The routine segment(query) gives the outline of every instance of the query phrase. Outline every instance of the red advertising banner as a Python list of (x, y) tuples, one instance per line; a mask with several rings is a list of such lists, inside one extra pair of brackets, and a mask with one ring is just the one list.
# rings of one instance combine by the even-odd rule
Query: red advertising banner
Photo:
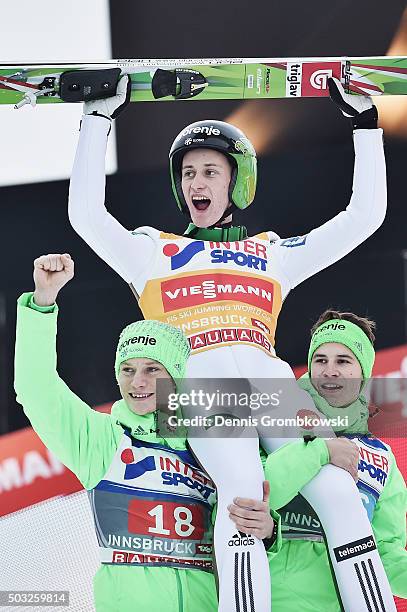
[(30, 428), (26, 428), (17, 432), (4, 435), (0, 437), (0, 516), (2, 516), (52, 497), (69, 494), (82, 488), (80, 483), (70, 470), (65, 467), (43, 444), (34, 431)]

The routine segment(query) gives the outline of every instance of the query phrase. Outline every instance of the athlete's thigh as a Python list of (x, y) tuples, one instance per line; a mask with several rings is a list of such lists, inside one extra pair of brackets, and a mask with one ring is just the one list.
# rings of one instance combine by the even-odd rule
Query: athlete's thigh
[[(194, 453), (218, 488), (218, 496), (225, 491), (234, 491), (233, 496), (258, 498), (264, 478), (262, 465), (259, 452), (258, 435), (250, 435), (246, 437), (214, 438), (195, 437), (189, 439), (189, 443)], [(228, 503), (232, 502), (231, 498)]]

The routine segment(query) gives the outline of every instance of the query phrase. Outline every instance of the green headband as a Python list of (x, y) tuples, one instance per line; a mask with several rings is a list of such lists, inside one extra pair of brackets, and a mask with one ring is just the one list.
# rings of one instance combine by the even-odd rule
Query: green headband
[(325, 322), (316, 329), (312, 336), (308, 354), (308, 370), (311, 371), (311, 363), (313, 355), (317, 348), (323, 344), (333, 342), (342, 344), (349, 348), (358, 360), (361, 366), (363, 378), (368, 379), (371, 375), (375, 357), (375, 351), (368, 337), (362, 329), (357, 325), (349, 321), (342, 319), (332, 319)]
[(115, 366), (116, 378), (118, 377), (120, 365), (123, 361), (133, 358), (149, 358), (162, 364), (174, 380), (183, 378), (185, 374), (186, 364), (190, 353), (190, 349), (187, 338), (179, 329), (167, 324), (157, 321), (145, 320), (129, 324), (121, 333), (116, 351)]

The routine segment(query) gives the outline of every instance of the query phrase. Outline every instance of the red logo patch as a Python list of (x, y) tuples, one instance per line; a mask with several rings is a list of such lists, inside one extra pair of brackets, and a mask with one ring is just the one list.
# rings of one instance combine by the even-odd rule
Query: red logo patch
[(272, 282), (258, 278), (252, 280), (248, 277), (223, 273), (221, 274), (205, 274), (166, 280), (161, 283), (161, 290), (164, 312), (196, 306), (215, 301), (226, 301), (243, 302), (271, 313), (273, 304), (274, 288)]
[(342, 67), (341, 62), (306, 63), (305, 61), (302, 65), (302, 96), (325, 96), (329, 95), (327, 85), (327, 78), (332, 77), (341, 78), (341, 73)]

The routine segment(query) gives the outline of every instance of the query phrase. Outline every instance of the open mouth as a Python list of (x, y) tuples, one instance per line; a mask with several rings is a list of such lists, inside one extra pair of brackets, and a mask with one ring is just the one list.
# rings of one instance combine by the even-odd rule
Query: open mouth
[(343, 386), (333, 383), (324, 383), (319, 386), (325, 391), (330, 392), (332, 392), (339, 391), (343, 389)]
[(153, 393), (135, 394), (137, 393), (129, 393), (130, 397), (133, 399), (140, 401), (147, 399), (153, 395)]
[(192, 202), (195, 208), (200, 211), (205, 211), (210, 205), (211, 204), (211, 200), (205, 196), (197, 195), (193, 195), (192, 198)]

